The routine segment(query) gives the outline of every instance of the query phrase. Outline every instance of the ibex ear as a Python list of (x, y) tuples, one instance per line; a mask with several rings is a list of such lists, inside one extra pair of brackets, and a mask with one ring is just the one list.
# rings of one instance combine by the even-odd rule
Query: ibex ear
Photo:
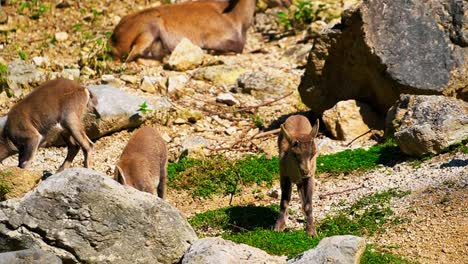
[(319, 119), (317, 119), (310, 133), (311, 137), (314, 138), (318, 135), (319, 127)]
[(285, 127), (284, 128), (284, 124), (281, 124), (280, 128), (283, 135), (289, 143), (290, 141), (291, 143), (291, 138), (288, 133)]
[(124, 185), (126, 185), (125, 175), (124, 174), (122, 170), (119, 166), (116, 166), (114, 174), (115, 174), (115, 180)]

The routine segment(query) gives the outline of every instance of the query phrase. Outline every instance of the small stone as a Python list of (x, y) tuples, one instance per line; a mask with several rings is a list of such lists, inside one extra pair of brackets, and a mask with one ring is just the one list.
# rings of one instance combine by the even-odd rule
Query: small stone
[(279, 197), (279, 193), (278, 189), (270, 189), (272, 190), (268, 190), (266, 194), (270, 197), (276, 199), (280, 198)]
[(33, 63), (38, 67), (43, 67), (43, 66), (45, 67), (49, 65), (50, 63), (49, 58), (47, 57), (43, 57), (37, 56), (32, 58)]
[(140, 89), (146, 92), (151, 93), (155, 93), (156, 91), (156, 87), (158, 87), (159, 83), (161, 83), (163, 79), (163, 77), (159, 76), (158, 77), (154, 76), (144, 76), (141, 82), (141, 84)]
[(176, 47), (171, 54), (166, 67), (179, 71), (184, 71), (196, 68), (197, 67), (202, 64), (203, 60), (203, 50), (199, 47), (195, 45), (187, 38), (183, 38)]
[(79, 79), (81, 73), (80, 69), (63, 69), (63, 70), (60, 75), (61, 77), (66, 78), (73, 80)]
[(88, 76), (92, 76), (96, 74), (96, 71), (95, 71), (89, 67), (87, 66), (86, 66), (82, 68), (81, 73), (83, 75)]
[(230, 127), (226, 129), (225, 132), (227, 135), (231, 135), (235, 133), (237, 130), (235, 127)]
[(125, 85), (125, 82), (113, 76), (113, 75), (108, 74), (106, 75), (102, 75), (101, 78), (101, 83), (104, 84), (108, 84), (117, 87), (121, 87)]
[(187, 121), (185, 119), (181, 118), (177, 118), (174, 120), (174, 124), (178, 125), (185, 124)]
[(216, 97), (216, 101), (220, 103), (223, 103), (230, 106), (234, 105), (239, 104), (239, 101), (236, 99), (235, 99), (233, 95), (229, 93), (221, 93)]
[(125, 74), (120, 76), (120, 79), (126, 82), (131, 84), (135, 84), (139, 82), (139, 78), (137, 76), (133, 75), (127, 75)]
[(172, 140), (172, 138), (166, 133), (162, 133), (161, 136), (163, 140), (167, 143), (171, 142)]
[(245, 69), (238, 66), (224, 65), (216, 65), (214, 66), (204, 67), (196, 70), (194, 74), (194, 78), (201, 80), (205, 80), (213, 82), (214, 84), (223, 85), (230, 85), (235, 84), (239, 76), (246, 72)]
[(185, 75), (174, 75), (168, 77), (168, 83), (167, 85), (168, 93), (172, 94), (178, 90), (181, 90), (189, 80)]
[(59, 32), (55, 34), (55, 40), (59, 42), (62, 42), (68, 39), (68, 33), (64, 32)]

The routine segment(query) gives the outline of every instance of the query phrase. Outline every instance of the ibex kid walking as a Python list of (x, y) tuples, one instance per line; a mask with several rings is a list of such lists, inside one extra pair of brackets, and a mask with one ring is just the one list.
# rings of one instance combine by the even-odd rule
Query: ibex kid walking
[(278, 139), (280, 166), (280, 180), (281, 190), (280, 213), (274, 228), (277, 231), (283, 231), (288, 215), (287, 209), (291, 198), (292, 184), (296, 184), (302, 201), (302, 207), (306, 217), (306, 232), (312, 236), (316, 236), (316, 231), (312, 213), (312, 200), (314, 184), (314, 177), (316, 166), (316, 159), (318, 152), (316, 142), (319, 126), (318, 119), (313, 127), (305, 116), (294, 115), (289, 117), (281, 127), (281, 132)]
[(12, 107), (7, 116), (6, 122), (0, 137), (0, 162), (6, 158), (14, 154), (19, 153), (19, 167), (23, 168), (27, 168), (34, 156), (38, 148), (44, 141), (46, 136), (51, 129), (60, 127), (62, 136), (68, 148), (68, 152), (65, 160), (58, 170), (61, 171), (69, 167), (81, 147), (84, 153), (84, 167), (91, 167), (91, 154), (93, 143), (87, 136), (83, 124), (82, 119), (86, 110), (90, 111), (95, 109), (97, 102), (96, 97), (87, 89), (74, 81), (62, 78), (58, 78), (47, 82), (32, 91), (22, 100)]

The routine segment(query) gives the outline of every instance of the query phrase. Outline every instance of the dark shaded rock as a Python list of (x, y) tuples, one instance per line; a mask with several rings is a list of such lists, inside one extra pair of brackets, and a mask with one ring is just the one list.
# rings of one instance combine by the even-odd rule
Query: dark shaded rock
[(0, 253), (0, 264), (61, 264), (62, 262), (58, 257), (52, 254), (39, 249), (25, 249), (27, 250), (22, 250), (3, 253)]
[(468, 4), (455, 0), (432, 0), (428, 1), (416, 0), (409, 1), (403, 0), (367, 0), (358, 8), (344, 12), (342, 23), (315, 36), (314, 46), (310, 54), (307, 67), (299, 88), (302, 100), (314, 111), (322, 112), (342, 100), (353, 99), (371, 104), (383, 114), (393, 105), (401, 93), (420, 94), (441, 94), (455, 96), (468, 100), (468, 51), (464, 42), (465, 17), (459, 15), (468, 11)]
[(404, 153), (415, 156), (422, 156), (426, 154), (436, 154), (453, 144), (458, 143), (468, 138), (468, 103), (458, 99), (442, 96), (408, 95), (405, 94), (400, 96), (399, 101), (389, 111), (387, 118), (387, 125), (390, 133), (393, 128), (396, 142)]
[(39, 248), (57, 255), (66, 263), (177, 263), (189, 247), (197, 238), (192, 228), (176, 208), (156, 196), (120, 184), (109, 177), (87, 169), (71, 169), (51, 176), (40, 184), (36, 189), (20, 199), (13, 199), (0, 203), (0, 252), (31, 248)]

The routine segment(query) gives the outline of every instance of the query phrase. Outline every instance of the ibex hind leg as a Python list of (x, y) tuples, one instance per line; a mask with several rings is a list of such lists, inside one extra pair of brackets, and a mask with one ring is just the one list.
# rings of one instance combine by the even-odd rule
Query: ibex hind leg
[(160, 169), (160, 174), (159, 183), (157, 189), (157, 193), (159, 198), (164, 199), (165, 197), (166, 191), (166, 187), (167, 169), (167, 161), (163, 161), (165, 162), (161, 162)]
[(93, 144), (91, 140), (87, 136), (83, 125), (80, 118), (74, 115), (68, 117), (62, 126), (66, 129), (71, 136), (81, 148), (84, 154), (84, 167), (89, 168), (92, 166), (92, 162), (91, 157)]
[(291, 197), (292, 187), (290, 179), (287, 177), (280, 177), (281, 194), (280, 209), (279, 215), (274, 228), (275, 231), (283, 231), (285, 227), (286, 221), (288, 217), (288, 213), (287, 210)]
[(64, 170), (70, 167), (71, 164), (79, 151), (80, 147), (75, 141), (71, 135), (68, 131), (64, 130), (62, 133), (62, 137), (64, 140), (67, 146), (67, 155), (64, 161), (60, 167), (57, 172), (63, 171)]

